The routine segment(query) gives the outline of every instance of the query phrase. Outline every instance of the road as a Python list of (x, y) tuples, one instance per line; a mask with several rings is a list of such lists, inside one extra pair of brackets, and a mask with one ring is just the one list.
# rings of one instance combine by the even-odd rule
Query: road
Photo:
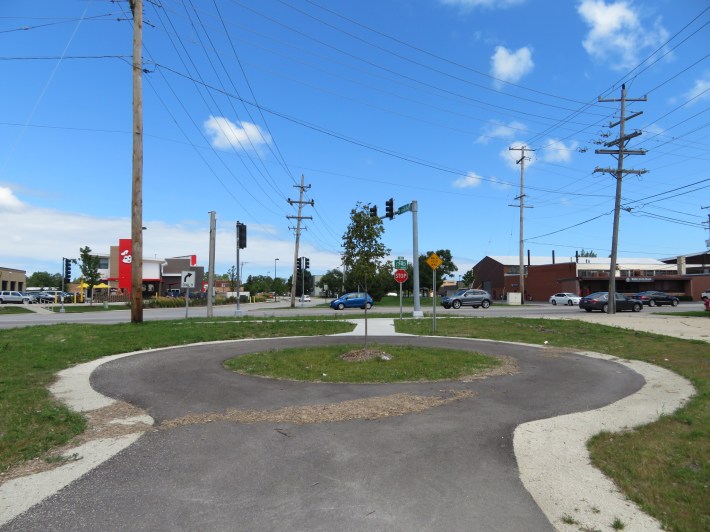
[[(511, 374), (470, 381), (368, 385), (301, 383), (241, 376), (223, 370), (223, 359), (252, 351), (318, 344), (363, 343), (363, 337), (344, 336), (243, 341), (161, 350), (107, 362), (92, 373), (91, 386), (107, 396), (138, 406), (156, 420), (156, 425), (133, 444), (1, 528), (5, 531), (64, 530), (275, 530), (314, 531), (509, 530), (546, 531), (553, 527), (520, 481), (512, 440), (514, 428), (528, 421), (598, 408), (634, 393), (644, 385), (644, 379), (637, 373), (617, 363), (557, 350), (553, 353), (539, 347), (460, 339), (397, 336), (377, 338), (382, 343), (463, 349), (513, 357), (519, 370)], [(445, 402), (414, 412), (390, 412), (382, 418), (367, 410), (366, 400), (380, 401), (405, 395), (415, 403), (431, 399)], [(266, 419), (266, 414), (297, 408), (297, 417), (305, 422)], [(322, 413), (346, 405), (339, 415)], [(210, 423), (206, 421), (220, 413), (226, 416)]]
[[(458, 309), (445, 309), (440, 306), (436, 309), (436, 317), (459, 316), (554, 318), (593, 319), (603, 315), (602, 322), (606, 323), (630, 319), (625, 317), (641, 318), (662, 313), (673, 313), (692, 310), (699, 311), (704, 309), (702, 302), (683, 302), (677, 308), (668, 306), (651, 308), (645, 307), (641, 313), (624, 312), (611, 316), (595, 312), (590, 314), (583, 311), (577, 307), (555, 306), (545, 303), (534, 302), (519, 306), (512, 306), (505, 304), (495, 304), (487, 309), (476, 309), (465, 307)], [(7, 315), (0, 318), (0, 329), (36, 325), (48, 325), (58, 323), (84, 323), (105, 324), (130, 322), (131, 316), (130, 310), (114, 310), (110, 312), (60, 313), (51, 312), (34, 305), (25, 307), (36, 311), (32, 313)], [(303, 315), (328, 315), (348, 318), (355, 314), (363, 314), (360, 310), (336, 311), (324, 306), (322, 301), (316, 300), (290, 309), (286, 302), (270, 303), (253, 303), (240, 305), (241, 315), (253, 317), (283, 317)], [(185, 318), (185, 307), (166, 309), (144, 309), (144, 321), (180, 319)], [(212, 307), (214, 317), (235, 317), (236, 305)], [(376, 315), (388, 314), (394, 316), (399, 316), (399, 307), (375, 306), (372, 311)], [(189, 317), (206, 317), (206, 307), (191, 307), (188, 312)], [(403, 317), (411, 317), (413, 308), (406, 306), (403, 310)], [(431, 314), (432, 308), (423, 306), (422, 311)]]

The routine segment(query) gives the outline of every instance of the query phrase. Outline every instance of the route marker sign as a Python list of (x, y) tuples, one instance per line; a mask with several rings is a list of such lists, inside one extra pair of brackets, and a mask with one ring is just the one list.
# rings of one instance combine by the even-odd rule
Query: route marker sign
[(402, 257), (397, 257), (399, 258), (394, 260), (394, 265), (395, 269), (406, 269), (408, 265), (407, 260)]

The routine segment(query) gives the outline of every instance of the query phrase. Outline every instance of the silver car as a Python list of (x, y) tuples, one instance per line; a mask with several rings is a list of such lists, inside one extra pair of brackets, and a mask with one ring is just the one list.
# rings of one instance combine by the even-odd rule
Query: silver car
[(479, 289), (462, 289), (457, 291), (454, 295), (442, 297), (441, 304), (445, 309), (452, 308), (456, 309), (467, 305), (476, 308), (480, 307), (487, 308), (492, 304), (492, 297), (487, 291)]
[(581, 297), (576, 295), (572, 293), (556, 293), (550, 297), (549, 302), (553, 305), (566, 305), (571, 306), (579, 304)]
[(34, 297), (17, 291), (0, 291), (0, 304), (10, 303), (29, 304), (34, 302)]

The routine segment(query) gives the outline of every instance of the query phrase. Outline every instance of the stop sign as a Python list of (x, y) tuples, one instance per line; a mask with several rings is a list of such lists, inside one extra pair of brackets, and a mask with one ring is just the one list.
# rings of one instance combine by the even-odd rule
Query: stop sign
[(408, 277), (408, 275), (406, 271), (401, 269), (399, 269), (395, 271), (394, 276), (394, 280), (399, 283), (402, 283), (407, 281)]

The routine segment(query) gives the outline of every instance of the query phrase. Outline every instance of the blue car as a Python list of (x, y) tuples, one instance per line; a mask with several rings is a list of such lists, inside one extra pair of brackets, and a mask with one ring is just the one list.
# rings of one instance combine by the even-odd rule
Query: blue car
[(373, 306), (373, 301), (369, 294), (362, 292), (350, 292), (352, 293), (347, 293), (330, 302), (330, 307), (336, 310), (342, 310), (346, 308), (352, 308), (369, 309)]

